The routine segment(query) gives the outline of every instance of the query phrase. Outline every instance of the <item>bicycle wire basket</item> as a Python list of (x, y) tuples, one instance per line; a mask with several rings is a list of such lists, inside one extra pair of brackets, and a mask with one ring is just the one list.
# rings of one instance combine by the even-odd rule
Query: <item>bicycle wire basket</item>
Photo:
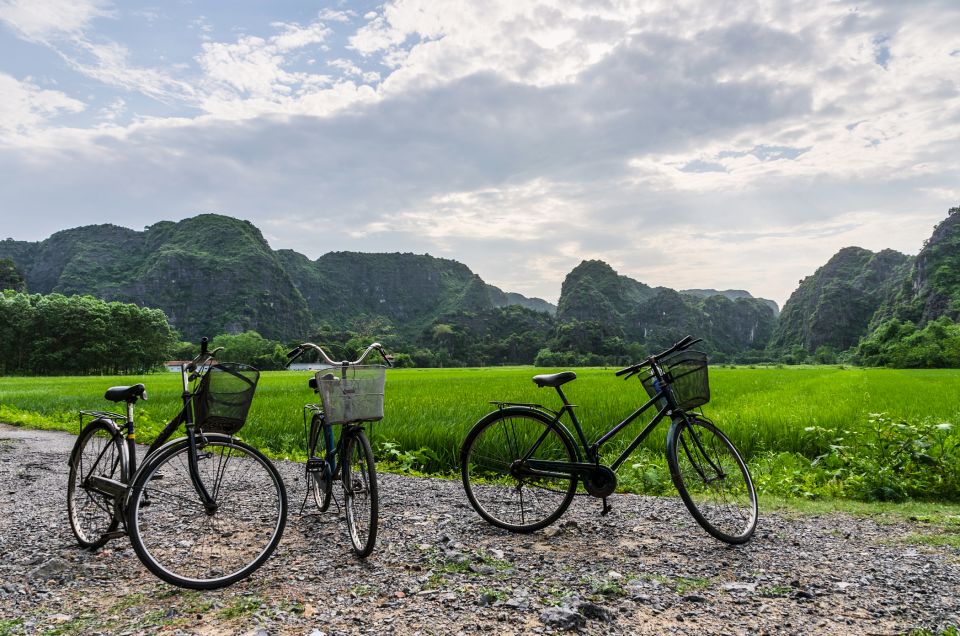
[(331, 367), (317, 372), (316, 377), (317, 390), (320, 395), (326, 422), (330, 424), (342, 424), (363, 421), (378, 421), (383, 418), (384, 402), (385, 367), (381, 365), (349, 365), (351, 366)]
[(205, 432), (234, 435), (244, 426), (260, 374), (258, 370), (247, 365), (236, 363), (223, 362), (212, 365), (204, 375), (194, 398), (194, 414), (196, 424)]
[[(710, 398), (707, 355), (703, 352), (691, 350), (686, 350), (671, 354), (659, 360), (660, 365), (677, 401), (678, 406), (683, 409), (693, 409), (709, 402)], [(655, 377), (651, 368), (641, 380), (644, 388), (651, 398), (658, 394), (654, 385)]]

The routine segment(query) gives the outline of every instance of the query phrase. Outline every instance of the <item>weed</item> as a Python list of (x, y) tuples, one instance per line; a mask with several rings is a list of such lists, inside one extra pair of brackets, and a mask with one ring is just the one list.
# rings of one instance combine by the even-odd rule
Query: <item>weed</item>
[(263, 599), (257, 595), (249, 595), (234, 599), (232, 603), (218, 612), (219, 617), (225, 619), (237, 618), (254, 613), (262, 607), (263, 603)]

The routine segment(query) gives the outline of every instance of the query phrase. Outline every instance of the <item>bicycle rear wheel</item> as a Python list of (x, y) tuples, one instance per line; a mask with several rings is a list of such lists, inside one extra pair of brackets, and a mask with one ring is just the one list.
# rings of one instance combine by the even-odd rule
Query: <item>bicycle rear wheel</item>
[(688, 415), (671, 427), (667, 445), (667, 456), (672, 479), (682, 499), (694, 518), (709, 534), (722, 541), (733, 544), (742, 544), (749, 540), (755, 531), (758, 515), (756, 492), (746, 464), (733, 444), (713, 423), (699, 416)]
[(139, 558), (152, 573), (170, 584), (192, 589), (213, 589), (227, 586), (252, 574), (273, 552), (280, 540), (286, 522), (287, 502), (285, 488), (277, 469), (259, 451), (226, 435), (207, 434), (197, 438), (197, 458), (199, 478), (217, 506), (212, 512), (206, 509), (193, 483), (189, 467), (190, 450), (187, 437), (168, 444), (151, 457), (135, 477), (127, 511), (127, 521), (131, 542)]
[(363, 430), (358, 428), (352, 431), (344, 431), (343, 461), (341, 467), (347, 526), (353, 548), (358, 557), (365, 558), (373, 551), (377, 535), (379, 507), (377, 477), (373, 454), (370, 444)]
[(560, 462), (577, 462), (576, 451), (571, 440), (545, 417), (534, 411), (521, 412), (505, 409), (490, 414), (475, 425), (465, 439), (460, 455), (463, 484), (469, 501), (482, 518), (495, 526), (515, 532), (530, 532), (547, 526), (559, 518), (571, 503), (577, 487), (577, 479), (574, 475), (557, 471), (535, 471), (525, 467), (523, 459)]
[(326, 511), (330, 504), (333, 480), (329, 464), (326, 460), (327, 452), (324, 436), (324, 423), (322, 415), (314, 415), (311, 421), (308, 443), (308, 459), (318, 458), (323, 459), (323, 470), (317, 470), (307, 471), (306, 478), (308, 487), (312, 493), (315, 502), (321, 512)]
[(78, 437), (71, 454), (67, 493), (67, 507), (70, 524), (79, 545), (92, 551), (107, 543), (109, 533), (116, 531), (120, 520), (116, 512), (116, 502), (113, 498), (90, 487), (88, 478), (96, 476), (125, 483), (129, 480), (129, 465), (123, 436), (111, 422), (96, 420), (86, 425)]

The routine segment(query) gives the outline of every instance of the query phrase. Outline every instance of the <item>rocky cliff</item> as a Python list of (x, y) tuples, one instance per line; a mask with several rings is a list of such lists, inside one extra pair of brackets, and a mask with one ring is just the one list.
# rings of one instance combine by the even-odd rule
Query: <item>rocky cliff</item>
[(516, 305), (550, 313), (556, 309), (545, 301), (503, 291), (484, 282), (460, 262), (423, 255), (333, 252), (313, 261), (291, 250), (272, 251), (257, 228), (249, 222), (207, 213), (178, 222), (161, 221), (140, 232), (112, 225), (88, 226), (61, 231), (41, 242), (0, 241), (0, 257), (12, 260), (25, 277), (28, 290), (37, 293), (85, 294), (162, 309), (184, 338), (194, 340), (200, 336), (254, 330), (271, 339), (287, 340), (305, 337), (317, 324), (328, 323), (338, 328), (350, 328), (359, 320), (386, 319), (398, 332), (415, 335), (440, 315), (460, 311), (477, 311)]

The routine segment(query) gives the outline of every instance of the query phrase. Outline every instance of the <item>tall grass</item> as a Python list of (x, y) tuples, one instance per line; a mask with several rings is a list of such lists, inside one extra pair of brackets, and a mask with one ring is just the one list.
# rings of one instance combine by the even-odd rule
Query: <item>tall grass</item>
[[(812, 458), (824, 452), (833, 439), (823, 431), (841, 432), (865, 425), (871, 413), (885, 412), (889, 418), (918, 422), (960, 422), (960, 370), (897, 370), (824, 367), (778, 368), (714, 368), (710, 370), (712, 401), (704, 407), (705, 413), (719, 424), (748, 458), (769, 451), (797, 453)], [(560, 403), (553, 389), (538, 389), (529, 379), (542, 369), (500, 367), (477, 369), (392, 369), (387, 372), (385, 419), (371, 426), (375, 445), (389, 440), (402, 450), (432, 449), (440, 458), (440, 469), (454, 468), (457, 451), (469, 427), (493, 407), (488, 402), (495, 400), (540, 403), (554, 408)], [(150, 399), (137, 405), (138, 438), (148, 442), (179, 409), (179, 374), (168, 373), (136, 377), (0, 378), (0, 420), (78, 431), (76, 414), (79, 409), (124, 410), (102, 399), (103, 391), (111, 385), (145, 382)], [(309, 372), (264, 372), (242, 437), (278, 457), (304, 458), (302, 405), (318, 398), (307, 386)], [(625, 382), (614, 376), (611, 369), (578, 369), (578, 379), (563, 388), (574, 405), (589, 437), (593, 440), (647, 399), (637, 380)], [(637, 421), (613, 442), (611, 450), (624, 446), (643, 425)], [(664, 444), (665, 425), (645, 443), (649, 449), (660, 452)]]

